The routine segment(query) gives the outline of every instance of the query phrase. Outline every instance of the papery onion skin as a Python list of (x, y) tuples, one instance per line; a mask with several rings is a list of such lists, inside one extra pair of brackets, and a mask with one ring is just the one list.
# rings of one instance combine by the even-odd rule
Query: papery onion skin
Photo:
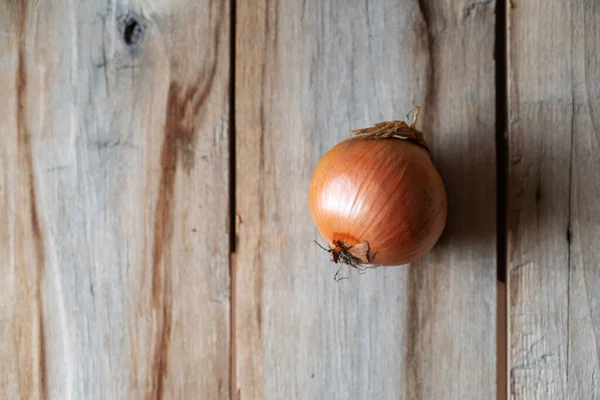
[(422, 257), (436, 244), (444, 229), (447, 216), (447, 198), (444, 185), (427, 149), (412, 141), (398, 138), (379, 139), (375, 138), (353, 137), (339, 143), (323, 156), (316, 168), (309, 189), (309, 205), (314, 222), (320, 233), (333, 249), (340, 240), (350, 247), (366, 241), (374, 255), (369, 264), (389, 266), (412, 263)]

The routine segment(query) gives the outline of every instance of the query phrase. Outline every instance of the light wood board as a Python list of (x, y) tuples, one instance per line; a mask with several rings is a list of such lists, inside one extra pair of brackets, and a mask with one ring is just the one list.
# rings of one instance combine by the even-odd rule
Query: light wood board
[[(320, 1), (286, 2), (259, 0), (237, 3), (235, 108), (237, 167), (237, 246), (235, 276), (235, 339), (236, 355), (234, 388), (238, 399), (490, 399), (496, 396), (496, 185), (495, 180), (494, 1), (471, 3), (440, 1)], [(449, 217), (446, 232), (434, 251), (415, 265), (377, 269), (338, 283), (333, 280), (336, 269), (327, 255), (312, 242), (320, 239), (310, 217), (307, 195), (310, 178), (321, 155), (353, 130), (382, 120), (401, 119), (414, 104), (423, 106), (419, 127), (424, 131), (449, 193)]]
[(600, 43), (600, 5), (594, 1), (513, 1), (509, 10), (509, 51), (510, 181), (509, 224), (510, 368), (511, 399), (598, 399), (600, 395), (600, 207), (598, 200), (600, 193), (600, 85), (600, 72), (598, 50)]
[[(227, 399), (229, 394), (230, 365), (229, 209), (228, 179), (229, 57), (230, 7), (228, 1), (83, 1), (3, 1), (0, 5), (0, 217), (3, 226), (0, 242), (0, 396), (4, 399)], [(137, 37), (130, 18), (136, 16), (144, 31)]]

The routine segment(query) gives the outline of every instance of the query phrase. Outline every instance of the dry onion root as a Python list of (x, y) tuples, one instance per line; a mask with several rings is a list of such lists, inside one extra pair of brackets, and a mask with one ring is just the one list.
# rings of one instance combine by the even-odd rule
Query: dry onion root
[(414, 107), (411, 125), (403, 121), (391, 121), (378, 123), (369, 128), (354, 130), (354, 136), (339, 143), (325, 154), (314, 171), (309, 190), (309, 204), (313, 220), (320, 233), (328, 243), (333, 262), (345, 264), (360, 270), (376, 265), (386, 266), (409, 264), (424, 256), (437, 242), (445, 226), (447, 214), (447, 198), (442, 180), (431, 159), (429, 148), (421, 132), (415, 128), (420, 108)]

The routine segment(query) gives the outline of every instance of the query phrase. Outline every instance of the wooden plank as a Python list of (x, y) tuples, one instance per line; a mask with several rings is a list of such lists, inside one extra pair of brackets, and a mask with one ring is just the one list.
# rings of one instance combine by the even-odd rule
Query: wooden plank
[(600, 43), (600, 5), (593, 1), (565, 1), (552, 2), (534, 1), (515, 1), (510, 11), (510, 220), (510, 251), (509, 256), (510, 278), (510, 311), (511, 397), (517, 399), (546, 399), (550, 398), (589, 399), (600, 397), (600, 265), (600, 207), (597, 200), (600, 190), (599, 126), (600, 94), (597, 48)]
[[(461, 4), (441, 1), (375, 0), (282, 2), (263, 0), (237, 4), (236, 61), (236, 126), (238, 239), (235, 304), (236, 384), (238, 399), (477, 399), (496, 397), (496, 328), (495, 191), (494, 2)], [(318, 238), (307, 204), (308, 183), (319, 159), (331, 146), (349, 135), (350, 129), (364, 127), (381, 120), (401, 118), (415, 104), (423, 105), (421, 125), (449, 191), (449, 219), (445, 235), (431, 255), (411, 266), (378, 269), (336, 284), (333, 279), (336, 268), (325, 253), (312, 242)]]
[(229, 7), (228, 1), (84, 1), (5, 1), (0, 4), (0, 77), (3, 95), (0, 99), (0, 219), (4, 227), (0, 244), (2, 282), (0, 286), (0, 390), (3, 398), (104, 399), (181, 398), (228, 399), (230, 377), (228, 222)]

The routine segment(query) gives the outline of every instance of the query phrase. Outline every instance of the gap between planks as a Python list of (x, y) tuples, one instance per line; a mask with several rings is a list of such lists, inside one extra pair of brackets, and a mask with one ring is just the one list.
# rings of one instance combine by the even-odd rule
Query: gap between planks
[(237, 381), (237, 348), (236, 343), (237, 325), (236, 320), (237, 300), (237, 259), (236, 255), (238, 232), (236, 203), (237, 199), (236, 186), (237, 182), (236, 177), (236, 126), (235, 122), (236, 108), (235, 96), (236, 68), (236, 0), (230, 0), (230, 61), (229, 65), (230, 71), (230, 94), (229, 99), (230, 103), (229, 120), (229, 215), (230, 283), (230, 400), (238, 400)]
[(497, 374), (497, 400), (508, 399), (509, 388), (508, 337), (508, 300), (507, 289), (508, 285), (507, 278), (507, 230), (508, 180), (508, 71), (507, 67), (508, 61), (508, 9), (506, 0), (497, 0), (496, 5), (495, 49), (496, 87), (496, 148), (497, 226), (496, 234), (497, 238), (497, 272), (498, 276), (497, 293)]

